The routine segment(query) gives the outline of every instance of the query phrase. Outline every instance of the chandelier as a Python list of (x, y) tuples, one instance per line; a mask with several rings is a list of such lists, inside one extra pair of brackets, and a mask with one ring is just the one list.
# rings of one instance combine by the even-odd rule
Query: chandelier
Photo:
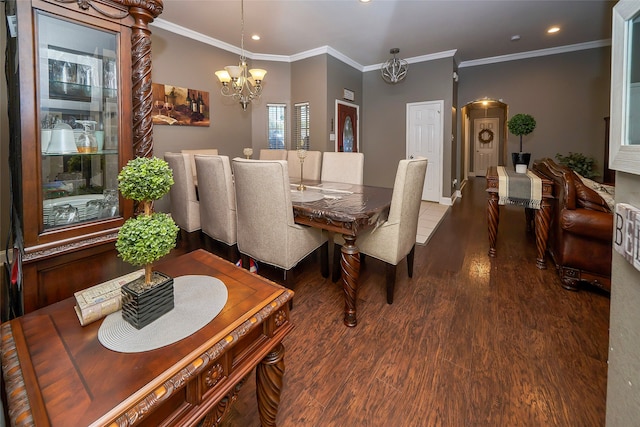
[(400, 50), (399, 48), (393, 48), (389, 50), (393, 57), (394, 58), (389, 59), (382, 65), (381, 70), (381, 74), (383, 79), (388, 83), (395, 84), (403, 80), (407, 74), (408, 68), (408, 62), (402, 59), (398, 59), (396, 56)]
[(232, 65), (224, 67), (224, 69), (214, 72), (222, 85), (221, 90), (222, 95), (231, 97), (241, 104), (243, 111), (246, 111), (248, 105), (251, 101), (260, 97), (262, 90), (262, 82), (267, 71), (263, 69), (252, 69), (248, 70), (244, 48), (244, 0), (241, 1), (241, 53), (239, 65)]

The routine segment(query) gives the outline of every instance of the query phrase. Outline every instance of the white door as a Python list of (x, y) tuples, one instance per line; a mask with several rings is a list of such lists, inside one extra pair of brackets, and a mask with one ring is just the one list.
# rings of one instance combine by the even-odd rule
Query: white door
[(499, 118), (482, 118), (480, 119), (474, 119), (473, 131), (475, 132), (474, 143), (475, 150), (474, 161), (474, 174), (477, 176), (485, 176), (488, 167), (498, 165), (498, 153), (500, 134), (498, 127), (499, 125)]
[(444, 101), (438, 101), (411, 103), (407, 104), (407, 158), (419, 156), (428, 158), (428, 163), (422, 199), (440, 203), (442, 184), (442, 166), (443, 126), (443, 115)]

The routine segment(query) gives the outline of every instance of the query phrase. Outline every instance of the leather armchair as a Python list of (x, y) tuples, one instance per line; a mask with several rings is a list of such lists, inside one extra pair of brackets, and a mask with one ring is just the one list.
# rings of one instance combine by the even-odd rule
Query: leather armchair
[(534, 161), (533, 169), (543, 174), (554, 181), (555, 206), (549, 233), (548, 250), (556, 266), (564, 289), (578, 290), (581, 282), (586, 282), (610, 292), (613, 224), (614, 216), (606, 202), (598, 193), (584, 184), (578, 175), (568, 168), (557, 164), (550, 158)]

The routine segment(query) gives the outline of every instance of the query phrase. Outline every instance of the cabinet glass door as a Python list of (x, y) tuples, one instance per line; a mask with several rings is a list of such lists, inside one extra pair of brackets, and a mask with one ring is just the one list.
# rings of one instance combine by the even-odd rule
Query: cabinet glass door
[(118, 57), (118, 34), (64, 20), (42, 12), (37, 12), (37, 50), (40, 139), (43, 215), (44, 230), (91, 221), (101, 220), (121, 215), (117, 187), (117, 176), (119, 172), (118, 139), (118, 84), (119, 80)]

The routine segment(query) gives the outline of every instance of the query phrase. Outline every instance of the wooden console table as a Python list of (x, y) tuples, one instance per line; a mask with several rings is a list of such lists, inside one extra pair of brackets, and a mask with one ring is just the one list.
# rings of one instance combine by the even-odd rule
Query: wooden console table
[[(552, 208), (551, 200), (553, 199), (553, 182), (547, 178), (533, 171), (531, 171), (541, 179), (542, 183), (542, 200), (540, 205), (540, 209), (535, 209), (535, 228), (537, 255), (536, 266), (540, 269), (546, 269), (545, 256), (547, 244), (547, 240), (551, 218)], [(487, 186), (486, 190), (488, 194), (487, 209), (488, 230), (490, 247), (489, 252), (489, 257), (496, 257), (496, 247), (499, 218), (499, 177), (496, 166), (488, 167), (486, 176), (487, 182)], [(526, 208), (527, 227), (530, 226), (531, 209)]]
[(73, 308), (74, 299), (70, 298), (2, 324), (2, 365), (11, 424), (18, 426), (190, 426), (200, 423), (204, 426), (217, 426), (230, 407), (252, 369), (256, 368), (257, 396), (261, 425), (275, 426), (284, 369), (284, 348), (280, 341), (294, 328), (289, 319), (288, 301), (292, 298), (293, 292), (236, 266), (205, 251), (199, 250), (156, 265), (155, 269), (175, 277), (187, 274), (211, 275), (222, 280), (228, 289), (228, 300), (220, 314), (204, 327), (181, 341), (155, 350), (139, 353), (118, 353), (107, 349), (99, 343), (97, 336), (101, 320), (84, 327), (80, 325)]

